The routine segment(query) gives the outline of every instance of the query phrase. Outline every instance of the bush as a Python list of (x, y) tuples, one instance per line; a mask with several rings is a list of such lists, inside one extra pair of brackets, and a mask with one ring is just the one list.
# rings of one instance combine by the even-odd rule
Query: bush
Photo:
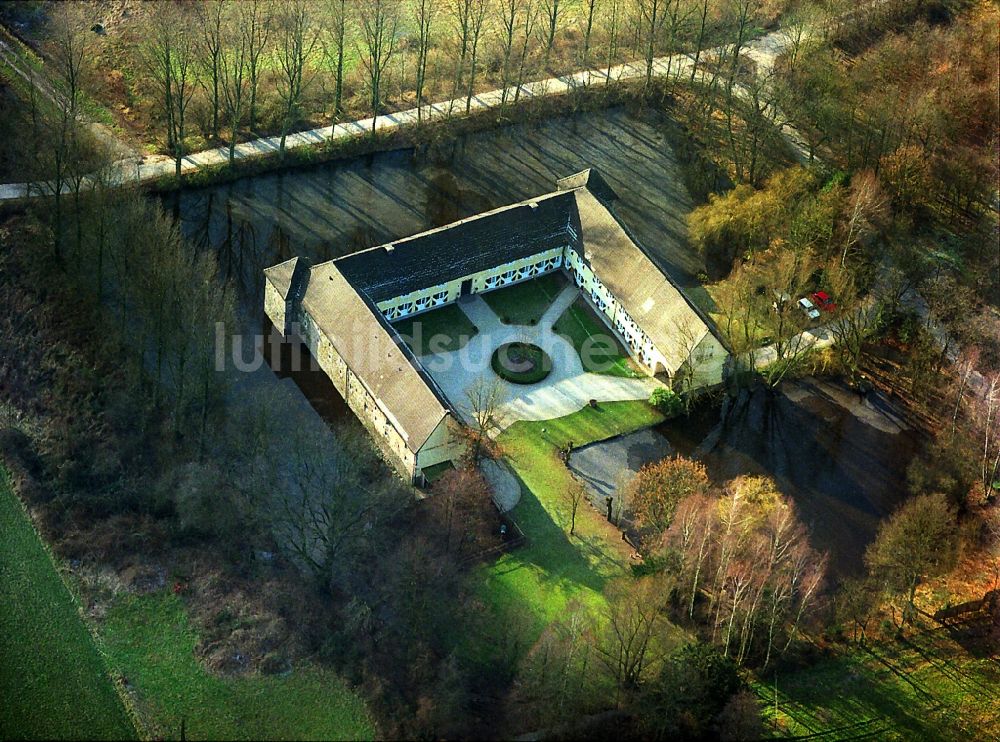
[(683, 408), (683, 403), (679, 395), (670, 389), (665, 387), (658, 387), (652, 393), (648, 402), (661, 412), (669, 417), (680, 414)]
[(498, 376), (510, 382), (520, 384), (534, 384), (546, 378), (552, 370), (552, 362), (550, 357), (539, 347), (529, 343), (513, 342), (500, 346), (493, 354), (491, 360), (491, 367)]

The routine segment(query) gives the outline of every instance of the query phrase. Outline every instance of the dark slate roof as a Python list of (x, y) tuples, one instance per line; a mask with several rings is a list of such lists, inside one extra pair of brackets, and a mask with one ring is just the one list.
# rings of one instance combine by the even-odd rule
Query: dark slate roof
[(576, 209), (572, 192), (556, 192), (467, 218), (455, 223), (340, 258), (334, 261), (341, 274), (358, 290), (364, 292), (371, 301), (378, 302), (443, 283), (566, 244), (573, 239), (568, 229)]

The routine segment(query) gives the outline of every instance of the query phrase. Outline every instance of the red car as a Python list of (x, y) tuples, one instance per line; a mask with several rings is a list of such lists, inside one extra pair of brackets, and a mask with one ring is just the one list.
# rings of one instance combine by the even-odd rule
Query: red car
[(831, 312), (836, 309), (836, 305), (828, 294), (822, 291), (817, 291), (811, 295), (811, 297), (816, 306), (822, 311), (827, 312)]

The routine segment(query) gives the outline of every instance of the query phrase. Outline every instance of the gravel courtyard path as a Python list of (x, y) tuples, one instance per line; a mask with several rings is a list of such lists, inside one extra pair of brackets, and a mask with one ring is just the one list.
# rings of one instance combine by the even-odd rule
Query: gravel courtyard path
[[(576, 286), (568, 286), (555, 299), (536, 326), (504, 325), (481, 296), (464, 297), (458, 305), (479, 329), (479, 333), (461, 350), (424, 356), (420, 360), (467, 423), (472, 419), (467, 392), (479, 383), (499, 383), (505, 399), (499, 408), (500, 428), (505, 428), (517, 420), (545, 420), (570, 414), (587, 405), (591, 398), (601, 402), (646, 399), (660, 383), (651, 378), (623, 378), (585, 372), (578, 355), (571, 343), (553, 331), (552, 325), (580, 294)], [(501, 345), (515, 341), (529, 342), (541, 347), (553, 360), (553, 371), (546, 379), (532, 385), (519, 385), (500, 380), (491, 369), (490, 360), (494, 350)]]

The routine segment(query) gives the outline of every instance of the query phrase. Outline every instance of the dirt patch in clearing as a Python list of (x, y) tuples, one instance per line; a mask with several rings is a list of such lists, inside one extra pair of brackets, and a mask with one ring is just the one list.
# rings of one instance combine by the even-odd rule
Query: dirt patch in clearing
[(919, 435), (903, 426), (901, 414), (877, 391), (861, 397), (840, 384), (808, 378), (785, 385), (779, 390), (760, 387), (725, 400), (721, 423), (697, 450), (714, 480), (721, 482), (742, 474), (765, 474), (773, 477), (781, 491), (793, 499), (805, 524), (810, 528), (813, 546), (830, 553), (832, 571), (839, 576), (862, 571), (864, 550), (873, 539), (881, 519), (891, 513), (906, 496), (906, 469), (921, 444)]

